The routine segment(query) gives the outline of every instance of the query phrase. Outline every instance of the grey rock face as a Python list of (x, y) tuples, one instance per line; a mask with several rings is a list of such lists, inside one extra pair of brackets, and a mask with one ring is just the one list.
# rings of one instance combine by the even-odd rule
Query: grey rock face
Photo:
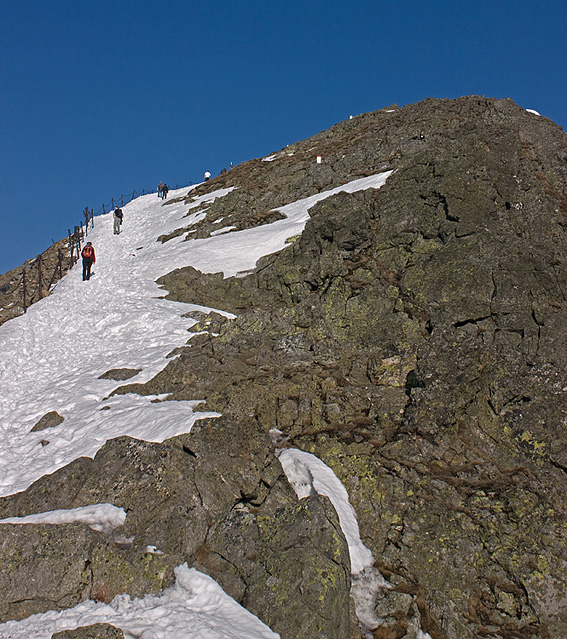
[[(0, 563), (11, 567), (0, 576), (1, 620), (22, 618), (35, 612), (69, 607), (87, 598), (108, 602), (121, 591), (136, 596), (159, 591), (172, 583), (173, 567), (185, 562), (212, 575), (228, 593), (286, 638), (316, 637), (322, 632), (338, 639), (350, 627), (349, 596), (350, 580), (348, 551), (334, 511), (326, 499), (318, 497), (299, 503), (273, 453), (270, 439), (252, 418), (237, 423), (225, 418), (199, 421), (190, 435), (176, 437), (161, 445), (124, 438), (109, 441), (93, 460), (81, 459), (32, 485), (27, 491), (0, 500), (1, 517), (18, 516), (50, 510), (109, 502), (128, 511), (126, 524), (109, 538), (82, 525), (0, 525)], [(161, 554), (147, 551), (153, 545)]]
[[(356, 176), (387, 168), (396, 169), (382, 190), (338, 195), (313, 207), (304, 234), (283, 251), (262, 260), (255, 274), (235, 280), (181, 270), (162, 279), (172, 296), (233, 310), (239, 318), (224, 327), (217, 341), (201, 335), (169, 368), (179, 380), (186, 370), (203, 371), (186, 386), (164, 385), (177, 396), (206, 396), (206, 408), (236, 415), (252, 407), (260, 423), (281, 429), (289, 443), (319, 455), (345, 483), (359, 516), (363, 537), (400, 596), (386, 593), (378, 607), (391, 611), (377, 636), (411, 637), (412, 620), (418, 613), (422, 630), (437, 638), (471, 639), (485, 633), (500, 637), (543, 637), (567, 635), (565, 502), (567, 351), (565, 345), (567, 178), (565, 133), (550, 121), (524, 112), (510, 101), (472, 98), (449, 101), (430, 100), (389, 113), (379, 112), (342, 123), (294, 148), (295, 156), (274, 161), (264, 173), (263, 184), (287, 183), (296, 189), (288, 202)], [(311, 160), (320, 153), (332, 171), (321, 170)], [(292, 164), (303, 169), (302, 178), (294, 182)], [(281, 193), (266, 186), (273, 205)], [(232, 192), (233, 208), (246, 192)]]
[(118, 369), (112, 369), (102, 374), (98, 379), (108, 379), (120, 381), (124, 381), (129, 379), (133, 377), (139, 373), (141, 369), (120, 368)]
[(173, 570), (166, 558), (136, 550), (122, 550), (103, 535), (79, 524), (51, 525), (17, 524), (1, 524), (0, 529), (0, 559), (2, 563), (0, 574), (0, 621), (4, 622), (10, 619), (22, 619), (30, 615), (52, 609), (59, 610), (71, 607), (86, 599), (109, 603), (115, 595), (125, 592), (134, 596), (141, 596), (148, 592), (158, 592), (172, 583)]

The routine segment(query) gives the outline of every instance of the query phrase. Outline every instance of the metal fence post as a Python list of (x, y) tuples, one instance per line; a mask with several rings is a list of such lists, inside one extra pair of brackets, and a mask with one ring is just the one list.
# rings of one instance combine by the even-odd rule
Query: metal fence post
[(26, 313), (27, 309), (26, 285), (25, 269), (22, 272), (23, 295), (23, 312)]
[(41, 263), (42, 259), (41, 258), (41, 254), (36, 257), (38, 276), (38, 293), (39, 299), (42, 299), (42, 278)]
[(80, 235), (79, 234), (79, 230), (78, 226), (75, 226), (75, 237), (76, 257), (76, 261), (78, 261), (80, 257), (81, 239)]
[(68, 236), (69, 252), (70, 264), (72, 267), (73, 263), (73, 246), (71, 232), (69, 228), (68, 231)]

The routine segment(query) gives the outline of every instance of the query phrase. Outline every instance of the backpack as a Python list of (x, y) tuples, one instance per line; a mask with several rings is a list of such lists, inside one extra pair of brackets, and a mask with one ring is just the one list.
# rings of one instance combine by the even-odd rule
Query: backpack
[(94, 250), (92, 246), (85, 246), (83, 249), (81, 254), (83, 258), (90, 258), (92, 259), (94, 255)]
[(120, 219), (121, 221), (123, 218), (123, 214), (121, 209), (118, 209), (114, 211), (114, 215)]

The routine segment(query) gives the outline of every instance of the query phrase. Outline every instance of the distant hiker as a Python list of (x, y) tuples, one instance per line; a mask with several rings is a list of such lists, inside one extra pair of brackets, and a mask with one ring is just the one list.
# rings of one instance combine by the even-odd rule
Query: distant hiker
[(91, 242), (89, 240), (86, 244), (81, 253), (83, 266), (83, 281), (90, 279), (91, 273), (91, 268), (96, 260), (95, 256), (95, 252)]
[(162, 190), (162, 196), (164, 200), (165, 198), (166, 200), (169, 189), (169, 188), (166, 183), (165, 185), (164, 183)]
[(208, 171), (206, 171), (204, 175), (204, 180), (207, 181), (210, 179), (211, 175), (212, 174)]
[(123, 219), (123, 213), (121, 209), (117, 206), (116, 206), (114, 210), (113, 221), (114, 219), (114, 234), (118, 234), (120, 233), (120, 229)]
[(160, 180), (157, 191), (158, 191), (158, 197), (162, 198), (163, 186), (163, 184)]
[(230, 162), (229, 171), (232, 170), (233, 166), (233, 164), (234, 163)]
[(223, 168), (220, 173), (222, 175), (223, 175), (227, 173), (227, 169), (225, 168)]

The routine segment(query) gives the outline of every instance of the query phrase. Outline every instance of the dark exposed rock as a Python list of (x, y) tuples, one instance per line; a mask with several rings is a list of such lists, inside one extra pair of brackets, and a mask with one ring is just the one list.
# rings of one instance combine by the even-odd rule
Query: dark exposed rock
[[(26, 272), (26, 306), (28, 307), (48, 295), (59, 278), (59, 252), (61, 252), (61, 274), (64, 275), (71, 267), (68, 248), (68, 240), (64, 239), (55, 243), (44, 251), (41, 255), (41, 260), (33, 259), (28, 260), (24, 265), (0, 275), (0, 325), (24, 313), (24, 300), (22, 274)], [(38, 266), (41, 268), (41, 278), (42, 286), (39, 290)], [(50, 291), (45, 287), (52, 285)]]
[[(87, 598), (109, 601), (120, 591), (136, 596), (162, 589), (171, 582), (173, 567), (185, 562), (212, 575), (227, 592), (287, 639), (324, 636), (342, 638), (350, 626), (349, 599), (350, 577), (347, 545), (332, 507), (325, 498), (316, 497), (299, 503), (272, 451), (270, 439), (252, 418), (236, 422), (223, 418), (199, 421), (189, 435), (176, 437), (163, 444), (142, 442), (125, 437), (109, 441), (92, 460), (80, 459), (48, 477), (41, 478), (26, 491), (0, 500), (0, 517), (19, 516), (56, 509), (109, 502), (128, 511), (126, 522), (117, 532), (120, 536), (108, 538), (81, 525), (65, 526), (0, 525), (2, 564), (14, 566), (0, 578), (1, 619), (20, 618), (34, 612), (71, 606)], [(28, 549), (17, 561), (11, 561), (17, 548)], [(35, 582), (25, 576), (39, 564)], [(147, 551), (148, 546), (156, 547), (163, 555)], [(131, 539), (125, 549), (119, 541)]]
[(53, 634), (51, 639), (124, 639), (124, 634), (122, 630), (109, 624), (101, 623), (87, 626), (83, 626), (72, 630), (61, 631)]
[(140, 369), (120, 368), (118, 369), (112, 369), (102, 374), (98, 379), (109, 379), (118, 381), (122, 381), (127, 380), (136, 375), (142, 370)]
[(40, 525), (32, 524), (1, 524), (0, 529), (0, 555), (3, 569), (0, 573), (0, 621), (23, 618), (36, 613), (52, 609), (61, 610), (75, 605), (86, 599), (109, 603), (115, 595), (125, 592), (133, 596), (140, 596), (148, 592), (158, 592), (172, 583), (173, 571), (165, 557), (138, 551), (121, 551), (103, 535), (79, 524)]
[(34, 426), (30, 432), (35, 432), (60, 425), (64, 421), (64, 417), (55, 411), (50, 411), (43, 416)]
[[(321, 456), (345, 483), (358, 514), (363, 537), (403, 598), (385, 592), (391, 619), (376, 636), (407, 636), (411, 614), (419, 614), (421, 628), (435, 638), (468, 639), (487, 633), (497, 637), (552, 637), (567, 634), (565, 502), (567, 379), (565, 237), (567, 176), (565, 134), (550, 121), (527, 113), (508, 100), (465, 98), (453, 101), (428, 100), (393, 112), (362, 115), (295, 146), (292, 159), (283, 150), (265, 171), (259, 163), (246, 167), (251, 192), (261, 180), (270, 207), (346, 181), (387, 167), (397, 169), (381, 190), (338, 195), (313, 206), (305, 232), (284, 251), (261, 260), (254, 275), (226, 280), (185, 268), (162, 279), (173, 297), (237, 312), (237, 319), (221, 328), (219, 338), (197, 337), (148, 392), (173, 392), (172, 398), (206, 397), (206, 408), (241, 417), (251, 411), (266, 428), (277, 427), (297, 446)], [(214, 214), (220, 217), (254, 202), (243, 186), (217, 204)], [(212, 189), (241, 177), (235, 173), (206, 186)], [(322, 154), (328, 166), (319, 173), (313, 155)], [(295, 192), (267, 187), (278, 180)], [(305, 179), (293, 180), (299, 166)]]

